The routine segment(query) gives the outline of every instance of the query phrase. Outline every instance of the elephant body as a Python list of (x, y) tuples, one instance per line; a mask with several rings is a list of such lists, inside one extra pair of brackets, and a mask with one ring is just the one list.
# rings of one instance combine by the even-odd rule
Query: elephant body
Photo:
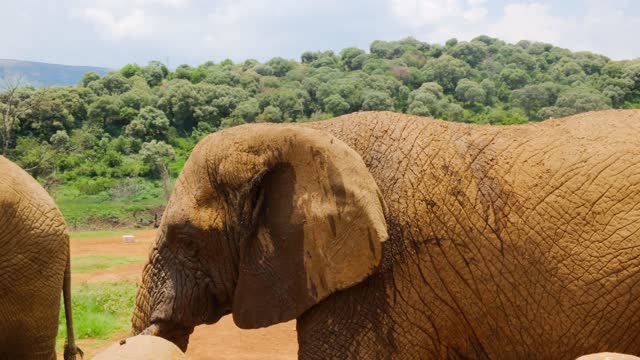
[(69, 240), (65, 222), (61, 214), (48, 194), (30, 175), (0, 155), (0, 359), (56, 359), (55, 342), (57, 334), (60, 305), (60, 295), (63, 290), (67, 313), (68, 341), (65, 351), (65, 359), (72, 359), (79, 350), (75, 347), (72, 328), (69, 291)]
[[(205, 266), (220, 260), (231, 280), (212, 279), (208, 285), (215, 297), (204, 307), (184, 311), (178, 304), (181, 294), (169, 291), (172, 307), (161, 307), (157, 293), (167, 294), (166, 288), (149, 286), (137, 297), (142, 308), (134, 318), (134, 327), (138, 332), (150, 324), (149, 311), (163, 315), (154, 331), (166, 337), (165, 323), (207, 313), (196, 321), (187, 322), (184, 332), (197, 322), (213, 322), (229, 311), (241, 327), (256, 327), (296, 317), (300, 358), (495, 359), (565, 359), (606, 351), (640, 355), (640, 233), (640, 111), (608, 111), (530, 124), (505, 127), (466, 125), (392, 113), (358, 113), (326, 121), (297, 125), (336, 138), (358, 154), (380, 190), (388, 239), (379, 236), (381, 253), (374, 270), (362, 269), (360, 279), (346, 286), (326, 286), (330, 291), (310, 305), (285, 316), (268, 304), (269, 293), (264, 286), (279, 287), (277, 280), (258, 286), (254, 301), (266, 301), (263, 311), (277, 314), (266, 320), (242, 315), (249, 305), (235, 301), (245, 270), (243, 263), (248, 244), (228, 245), (216, 261), (204, 261)], [(199, 178), (217, 184), (223, 167), (205, 156), (224, 135), (213, 134), (210, 146), (194, 152), (196, 159), (185, 167), (165, 216), (173, 224), (186, 221), (197, 228), (193, 210), (205, 215), (210, 208), (193, 189)], [(151, 281), (154, 267), (164, 264), (162, 275), (171, 278), (174, 270), (166, 263), (168, 257), (159, 255), (171, 235), (166, 232), (152, 253), (142, 288)], [(249, 270), (275, 275), (268, 279), (288, 279), (271, 265)], [(279, 247), (263, 250), (255, 264), (272, 263), (269, 251), (279, 253)], [(358, 237), (335, 234), (334, 239), (348, 245)], [(313, 293), (317, 285), (309, 275), (306, 288)], [(359, 248), (352, 252), (354, 261), (367, 252)], [(188, 206), (172, 199), (192, 197)], [(251, 228), (253, 224), (245, 222), (232, 228)], [(200, 259), (209, 248), (197, 247)], [(183, 265), (179, 278), (185, 279), (184, 270), (192, 267)], [(285, 287), (286, 293), (298, 291), (298, 287)], [(222, 309), (214, 316), (207, 307)], [(333, 267), (336, 273), (346, 272), (342, 267)], [(205, 173), (197, 175), (191, 165)], [(276, 299), (288, 297), (277, 292)]]
[[(382, 270), (355, 287), (331, 297), (303, 315), (298, 324), (301, 355), (309, 351), (311, 358), (334, 353), (338, 358), (347, 351), (358, 359), (392, 350), (400, 358), (475, 358), (536, 359), (568, 358), (599, 351), (614, 351), (640, 354), (640, 162), (640, 111), (609, 111), (519, 126), (499, 127), (452, 124), (399, 115), (363, 114), (311, 125), (339, 137), (359, 153), (381, 189), (388, 208), (389, 240), (384, 244)], [(344, 334), (351, 334), (346, 346), (333, 346), (345, 343)], [(341, 326), (349, 331), (334, 331)]]

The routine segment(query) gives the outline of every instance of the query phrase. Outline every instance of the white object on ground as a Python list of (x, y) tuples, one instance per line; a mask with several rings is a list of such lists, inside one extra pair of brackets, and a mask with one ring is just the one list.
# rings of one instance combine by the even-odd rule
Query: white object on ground
[(134, 235), (123, 235), (122, 238), (124, 243), (131, 243), (135, 242), (135, 238)]

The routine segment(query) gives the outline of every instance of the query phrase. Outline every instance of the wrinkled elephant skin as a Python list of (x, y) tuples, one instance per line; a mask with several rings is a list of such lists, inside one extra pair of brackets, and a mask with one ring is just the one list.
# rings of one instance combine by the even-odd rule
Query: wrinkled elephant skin
[(638, 357), (630, 355), (614, 353), (599, 353), (597, 354), (593, 354), (582, 356), (575, 360), (640, 360)]
[(0, 359), (43, 360), (56, 359), (55, 346), (60, 308), (60, 294), (63, 293), (67, 318), (68, 339), (65, 348), (65, 359), (75, 359), (81, 352), (75, 345), (71, 321), (70, 294), (69, 240), (65, 222), (61, 214), (48, 194), (31, 176), (0, 155)]
[(96, 355), (92, 360), (181, 360), (186, 359), (185, 354), (174, 344), (160, 337), (145, 335), (140, 335), (125, 339), (111, 345), (110, 347)]
[(499, 127), (461, 124), (386, 112), (361, 112), (321, 122), (301, 124), (250, 124), (217, 132), (202, 140), (193, 151), (178, 180), (144, 273), (133, 318), (134, 333), (146, 331), (172, 340), (184, 350), (195, 325), (214, 322), (229, 312), (241, 328), (258, 328), (296, 318), (300, 359), (352, 358), (443, 359), (572, 359), (582, 355), (607, 351), (640, 355), (640, 212), (640, 110), (595, 112), (537, 123)]

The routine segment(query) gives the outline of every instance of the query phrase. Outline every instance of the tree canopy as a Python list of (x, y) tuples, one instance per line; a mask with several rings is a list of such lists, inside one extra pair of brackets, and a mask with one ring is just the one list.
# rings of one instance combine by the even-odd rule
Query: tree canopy
[(308, 51), (301, 54), (300, 61), (276, 57), (265, 62), (249, 59), (238, 64), (228, 59), (219, 63), (207, 62), (198, 66), (182, 65), (172, 70), (157, 60), (145, 65), (129, 64), (102, 77), (93, 72), (86, 73), (76, 86), (42, 88), (6, 86), (0, 90), (0, 124), (3, 153), (45, 181), (60, 182), (85, 177), (102, 177), (113, 179), (132, 177), (164, 178), (176, 175), (197, 140), (208, 133), (232, 126), (255, 122), (297, 122), (322, 119), (362, 110), (388, 110), (472, 123), (509, 124), (536, 121), (588, 111), (612, 108), (640, 108), (640, 60), (613, 61), (604, 56), (587, 52), (574, 52), (544, 43), (524, 41), (512, 45), (485, 35), (469, 41), (448, 40), (444, 45), (427, 43), (411, 38), (394, 41), (374, 41), (368, 49), (347, 48), (337, 53), (330, 51)]

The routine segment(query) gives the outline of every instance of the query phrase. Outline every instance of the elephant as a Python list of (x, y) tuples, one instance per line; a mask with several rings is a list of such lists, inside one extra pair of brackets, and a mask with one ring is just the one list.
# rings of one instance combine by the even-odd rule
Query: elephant
[(575, 360), (640, 360), (640, 358), (631, 355), (612, 353), (599, 353), (597, 354), (592, 354), (583, 356)]
[(92, 358), (95, 360), (182, 360), (187, 359), (186, 355), (174, 344), (160, 337), (144, 335), (140, 335), (125, 339), (113, 344)]
[(162, 336), (185, 350), (191, 333), (198, 324), (211, 324), (230, 313), (239, 328), (252, 329), (296, 319), (299, 359), (571, 359), (585, 354), (605, 352), (640, 354), (640, 125), (640, 110), (590, 112), (567, 118), (510, 126), (473, 125), (389, 112), (359, 112), (324, 121), (294, 124), (251, 123), (210, 134), (196, 145), (179, 176), (142, 275), (132, 319), (132, 332)]
[(60, 295), (62, 291), (66, 317), (67, 339), (64, 350), (64, 359), (67, 360), (82, 356), (82, 351), (76, 346), (74, 337), (70, 291), (70, 268), (69, 235), (62, 215), (47, 192), (26, 172), (4, 157), (0, 155), (0, 359), (42, 359), (47, 360), (56, 359), (55, 348), (60, 308)]

